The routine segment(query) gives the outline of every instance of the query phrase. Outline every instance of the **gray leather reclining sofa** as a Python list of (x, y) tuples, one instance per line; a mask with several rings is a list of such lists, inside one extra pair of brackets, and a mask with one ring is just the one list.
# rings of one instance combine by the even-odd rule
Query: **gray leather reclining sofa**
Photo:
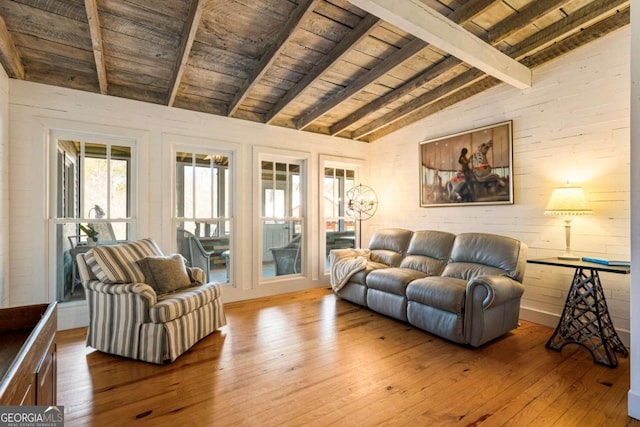
[(342, 298), (399, 320), (406, 321), (419, 328), (457, 343), (466, 344), (477, 347), (518, 327), (520, 300), (524, 291), (523, 280), (526, 262), (527, 247), (523, 242), (507, 237), (481, 233), (465, 233), (457, 235), (440, 231), (412, 231), (401, 229), (384, 229), (376, 232), (370, 240), (371, 259), (365, 269), (353, 275), (337, 293)]

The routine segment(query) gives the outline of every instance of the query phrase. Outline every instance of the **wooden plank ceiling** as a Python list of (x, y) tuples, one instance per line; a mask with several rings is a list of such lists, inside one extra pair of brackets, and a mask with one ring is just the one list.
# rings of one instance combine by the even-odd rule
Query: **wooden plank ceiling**
[[(501, 83), (498, 79), (415, 36), (342, 0), (0, 0), (0, 61), (10, 77), (159, 104), (370, 142)], [(420, 0), (421, 5), (446, 17), (492, 47), (531, 69), (629, 24), (630, 0)]]

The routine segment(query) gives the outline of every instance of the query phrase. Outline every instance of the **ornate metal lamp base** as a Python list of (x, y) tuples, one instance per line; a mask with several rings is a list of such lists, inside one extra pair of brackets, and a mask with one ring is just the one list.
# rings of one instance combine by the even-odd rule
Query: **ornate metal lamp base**
[[(618, 364), (615, 353), (620, 353), (626, 358), (629, 354), (616, 332), (612, 323), (608, 310), (599, 275), (597, 270), (581, 267), (576, 269), (571, 286), (560, 321), (555, 331), (547, 343), (545, 347), (559, 351), (566, 345), (574, 343), (582, 346), (591, 352), (594, 362), (614, 369)], [(588, 270), (590, 274), (586, 274), (584, 270)]]

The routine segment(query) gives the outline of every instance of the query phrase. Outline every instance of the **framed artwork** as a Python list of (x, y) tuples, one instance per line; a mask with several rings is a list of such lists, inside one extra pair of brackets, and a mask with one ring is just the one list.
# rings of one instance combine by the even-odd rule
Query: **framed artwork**
[(500, 204), (513, 204), (512, 159), (513, 144), (512, 139), (512, 121), (508, 121), (422, 142), (419, 145), (420, 173), (420, 207)]

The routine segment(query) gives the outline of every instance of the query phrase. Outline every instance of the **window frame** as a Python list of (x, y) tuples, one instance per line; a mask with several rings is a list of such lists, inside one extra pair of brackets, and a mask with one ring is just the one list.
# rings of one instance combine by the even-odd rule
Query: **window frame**
[[(228, 213), (232, 213), (233, 197), (233, 179), (231, 178), (233, 170), (232, 158), (229, 153), (207, 148), (207, 153), (194, 150), (174, 150), (173, 162), (173, 172), (174, 176), (173, 185), (173, 217), (174, 223), (188, 221), (218, 223), (215, 231), (216, 235), (210, 237), (224, 237), (228, 234), (220, 234), (226, 230), (225, 222), (232, 220), (233, 216), (225, 216), (220, 214), (221, 209)], [(183, 196), (183, 216), (179, 215), (177, 210), (178, 206), (177, 176), (176, 173), (177, 153), (186, 153), (191, 154), (192, 158), (191, 165), (185, 163), (185, 168), (190, 167), (198, 168), (203, 166), (195, 165), (193, 155), (215, 156), (220, 155), (228, 158), (228, 162), (227, 166), (216, 165), (213, 157), (210, 159), (209, 170), (216, 170), (215, 174), (216, 178), (211, 181), (210, 195), (212, 200), (210, 216), (199, 216), (195, 214), (196, 210), (196, 187), (192, 186), (192, 198), (194, 205), (190, 208), (194, 215), (189, 217), (184, 214), (185, 209)], [(225, 186), (229, 180), (228, 188), (225, 192)]]
[[(318, 178), (318, 190), (319, 198), (318, 209), (318, 228), (319, 232), (318, 239), (318, 256), (319, 260), (318, 265), (319, 275), (326, 280), (329, 276), (329, 271), (326, 267), (326, 220), (333, 219), (337, 217), (325, 217), (324, 186), (325, 168), (342, 169), (354, 170), (354, 181), (356, 186), (361, 182), (365, 171), (366, 164), (364, 159), (325, 155), (319, 155)], [(356, 241), (358, 241), (361, 230), (356, 225), (354, 234)]]
[[(226, 197), (225, 203), (229, 217), (215, 217), (226, 219), (229, 224), (229, 274), (227, 283), (222, 283), (224, 287), (236, 288), (239, 282), (236, 266), (241, 264), (236, 243), (241, 233), (237, 226), (238, 182), (238, 153), (239, 149), (236, 144), (230, 144), (203, 138), (181, 135), (168, 134), (163, 137), (163, 148), (162, 153), (164, 161), (171, 173), (166, 175), (165, 185), (171, 189), (171, 198), (163, 198), (162, 210), (171, 227), (164, 229), (163, 238), (169, 242), (172, 253), (177, 251), (176, 231), (179, 222), (183, 221), (185, 217), (177, 217), (176, 162), (177, 152), (183, 152), (197, 154), (214, 155), (219, 154), (228, 157), (227, 176), (229, 183), (229, 193)], [(192, 218), (199, 220), (205, 220), (211, 218)]]
[[(63, 242), (59, 248), (57, 234), (60, 225), (69, 224), (95, 223), (108, 224), (128, 224), (128, 239), (136, 239), (139, 234), (140, 202), (139, 197), (140, 182), (138, 178), (141, 170), (140, 159), (140, 146), (146, 138), (137, 133), (127, 134), (109, 133), (102, 131), (102, 126), (91, 127), (84, 125), (86, 129), (74, 130), (59, 128), (49, 128), (47, 133), (49, 178), (48, 182), (47, 225), (48, 252), (46, 256), (48, 268), (47, 276), (49, 281), (48, 290), (49, 300), (60, 300), (61, 295), (58, 286), (58, 251), (67, 245)], [(85, 143), (103, 144), (108, 147), (115, 146), (124, 146), (129, 148), (131, 154), (127, 169), (127, 194), (129, 215), (123, 218), (109, 218), (101, 219), (91, 218), (84, 206), (84, 197), (81, 187), (84, 177), (84, 169), (79, 161), (75, 165), (75, 172), (77, 176), (74, 198), (78, 198), (78, 217), (67, 216), (70, 212), (62, 212), (62, 216), (57, 215), (59, 211), (58, 198), (58, 181), (61, 177), (61, 169), (66, 168), (66, 161), (60, 164), (58, 142), (67, 140)], [(59, 301), (60, 304), (86, 304), (85, 299), (74, 301)], [(79, 157), (85, 155), (82, 148)], [(70, 190), (66, 187), (63, 191)]]
[[(253, 150), (253, 200), (257, 202), (253, 203), (253, 232), (255, 244), (253, 250), (253, 272), (254, 282), (259, 286), (274, 286), (279, 282), (288, 282), (305, 279), (311, 275), (309, 252), (310, 230), (311, 222), (309, 215), (309, 208), (310, 188), (309, 184), (310, 176), (311, 153), (307, 152), (255, 146)], [(264, 220), (271, 218), (287, 221), (301, 221), (301, 240), (300, 255), (302, 260), (300, 273), (269, 277), (262, 277), (263, 228)], [(263, 216), (262, 161), (269, 161), (277, 163), (297, 164), (300, 168), (300, 216), (268, 217)]]

